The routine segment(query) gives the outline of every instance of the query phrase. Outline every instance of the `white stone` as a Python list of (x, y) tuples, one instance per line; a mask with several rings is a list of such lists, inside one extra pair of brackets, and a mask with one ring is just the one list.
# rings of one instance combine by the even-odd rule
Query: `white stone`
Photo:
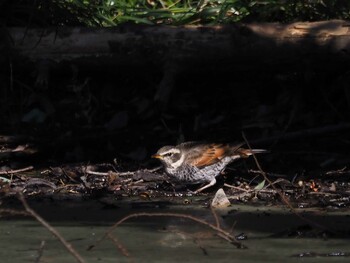
[(216, 193), (212, 201), (211, 206), (214, 208), (224, 208), (229, 206), (230, 204), (230, 202), (227, 197), (223, 189), (221, 187)]

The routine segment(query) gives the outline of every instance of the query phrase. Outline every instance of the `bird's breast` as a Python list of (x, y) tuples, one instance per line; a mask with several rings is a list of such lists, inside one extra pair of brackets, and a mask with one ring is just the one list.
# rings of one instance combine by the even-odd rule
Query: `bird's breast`
[(193, 184), (206, 182), (210, 182), (214, 178), (221, 173), (221, 171), (225, 168), (227, 164), (231, 162), (231, 157), (225, 157), (220, 161), (214, 164), (208, 166), (198, 167), (187, 164), (183, 164), (177, 167), (167, 167), (166, 170), (167, 174), (172, 178), (178, 181), (183, 181), (189, 184)]

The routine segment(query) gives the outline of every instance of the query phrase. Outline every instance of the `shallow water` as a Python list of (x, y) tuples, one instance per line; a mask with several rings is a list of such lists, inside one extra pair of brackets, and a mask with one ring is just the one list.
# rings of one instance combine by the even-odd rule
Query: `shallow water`
[[(212, 223), (215, 223), (210, 209), (197, 204), (183, 205), (175, 204), (173, 199), (169, 202), (154, 202), (135, 200), (108, 202), (89, 200), (80, 201), (64, 200), (59, 201), (47, 200), (30, 202), (31, 206), (58, 230), (64, 238), (70, 242), (87, 262), (177, 262), (181, 261), (190, 262), (200, 261), (205, 262), (263, 262), (298, 262), (302, 261), (315, 262), (348, 262), (350, 251), (350, 214), (348, 210), (328, 211), (317, 209), (302, 211), (305, 216), (313, 222), (320, 224), (333, 231), (340, 231), (342, 235), (323, 234), (313, 228), (296, 228), (307, 224), (283, 207), (270, 207), (235, 204), (228, 208), (218, 211), (221, 226), (227, 230), (233, 227), (233, 233), (237, 235), (243, 233), (247, 236), (246, 240), (240, 241), (249, 249), (239, 249), (225, 240), (217, 236), (215, 232), (207, 227), (186, 219), (167, 217), (145, 217), (128, 220), (117, 228), (113, 233), (130, 257), (123, 255), (109, 239), (105, 239), (92, 250), (87, 252), (87, 248), (101, 238), (111, 225), (126, 215), (133, 213), (146, 212), (155, 213), (180, 213), (193, 215)], [(1, 218), (0, 231), (0, 257), (2, 262), (76, 262), (74, 258), (66, 251), (61, 243), (36, 221), (27, 217)], [(297, 256), (303, 253), (315, 253), (319, 256), (301, 258)], [(41, 241), (45, 241), (41, 259), (37, 261)], [(343, 253), (344, 256), (329, 256), (333, 253)]]

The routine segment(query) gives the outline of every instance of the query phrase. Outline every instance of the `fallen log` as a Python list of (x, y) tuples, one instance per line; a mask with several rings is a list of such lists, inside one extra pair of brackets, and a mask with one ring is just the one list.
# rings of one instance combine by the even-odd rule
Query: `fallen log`
[(169, 60), (176, 61), (184, 65), (191, 65), (204, 66), (206, 62), (212, 65), (220, 64), (238, 66), (255, 67), (260, 64), (277, 65), (284, 63), (294, 63), (299, 60), (313, 62), (348, 61), (350, 49), (350, 22), (337, 20), (306, 23), (295, 23), (289, 24), (267, 23), (238, 24), (218, 26), (184, 26), (180, 27), (162, 26), (156, 26), (124, 25), (112, 28), (71, 28), (67, 27), (34, 29), (18, 28), (10, 28), (7, 33), (11, 41), (12, 54), (17, 54), (32, 61), (44, 60), (63, 61), (94, 61), (93, 64), (98, 63), (113, 65), (146, 65), (150, 62), (163, 64)]

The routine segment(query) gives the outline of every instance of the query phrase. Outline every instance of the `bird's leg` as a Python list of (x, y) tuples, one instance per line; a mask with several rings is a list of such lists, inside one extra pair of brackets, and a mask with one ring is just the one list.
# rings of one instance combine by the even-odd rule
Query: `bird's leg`
[(210, 183), (200, 188), (194, 192), (195, 194), (200, 192), (203, 191), (203, 190), (208, 188), (216, 184), (216, 179), (214, 178)]

